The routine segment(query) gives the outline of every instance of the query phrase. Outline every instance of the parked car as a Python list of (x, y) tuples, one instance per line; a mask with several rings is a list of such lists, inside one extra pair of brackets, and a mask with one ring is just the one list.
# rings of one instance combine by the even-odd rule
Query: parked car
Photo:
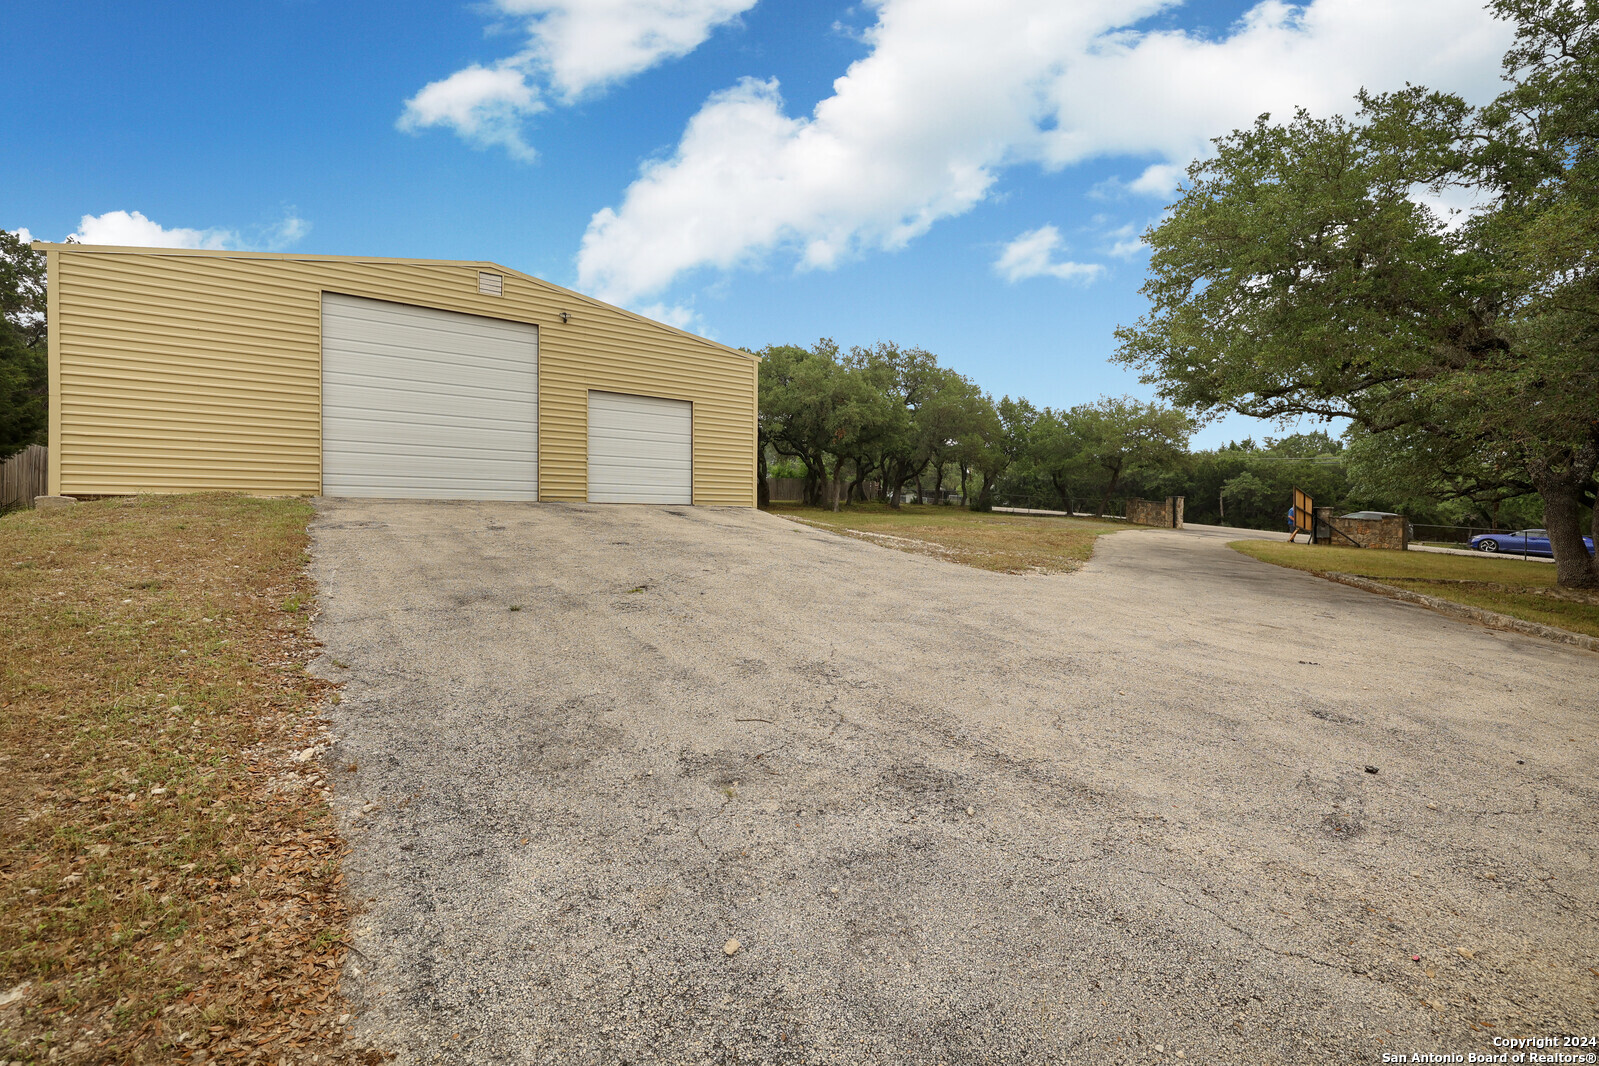
[[(1548, 532), (1544, 529), (1527, 529), (1508, 533), (1494, 533), (1477, 535), (1471, 538), (1470, 545), (1473, 549), (1490, 553), (1507, 553), (1546, 556), (1552, 556), (1552, 547)], [(1583, 537), (1585, 546), (1591, 556), (1594, 552), (1594, 540), (1590, 537)]]

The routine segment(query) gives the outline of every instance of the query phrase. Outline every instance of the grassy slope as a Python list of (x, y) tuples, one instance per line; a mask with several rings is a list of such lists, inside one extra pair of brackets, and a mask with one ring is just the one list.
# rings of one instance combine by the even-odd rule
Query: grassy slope
[(194, 1048), (237, 1053), (258, 1047), (272, 1059), (339, 1061), (337, 978), (342, 965), (347, 917), (337, 883), (341, 849), (314, 767), (284, 757), (315, 740), (315, 709), (331, 687), (308, 676), (310, 582), (303, 572), (310, 508), (303, 501), (204, 496), (109, 500), (0, 518), (0, 857), (0, 993), (26, 986), (0, 1013), (0, 1060), (131, 1063), (185, 1061)]
[(1272, 541), (1242, 541), (1231, 544), (1234, 549), (1266, 562), (1313, 572), (1337, 572), (1360, 576), (1435, 597), (1589, 635), (1599, 636), (1599, 594), (1556, 588), (1554, 567), (1543, 563), (1500, 558), (1296, 545)]
[(982, 569), (1013, 573), (1036, 572), (1057, 573), (1075, 570), (1090, 557), (1097, 536), (1129, 528), (1126, 524), (1054, 517), (1034, 517), (1000, 513), (975, 513), (962, 508), (906, 505), (896, 511), (882, 504), (855, 504), (835, 514), (832, 510), (775, 503), (771, 509), (775, 514), (908, 552), (931, 555)]

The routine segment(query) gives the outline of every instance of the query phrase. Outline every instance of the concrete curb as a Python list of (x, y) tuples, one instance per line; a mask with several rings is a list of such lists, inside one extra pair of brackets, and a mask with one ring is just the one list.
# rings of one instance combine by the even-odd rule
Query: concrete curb
[(1479, 608), (1464, 605), (1356, 576), (1337, 572), (1314, 572), (1326, 579), (1421, 606), (1496, 629), (1508, 630), (1599, 653), (1599, 638), (1593, 637)]

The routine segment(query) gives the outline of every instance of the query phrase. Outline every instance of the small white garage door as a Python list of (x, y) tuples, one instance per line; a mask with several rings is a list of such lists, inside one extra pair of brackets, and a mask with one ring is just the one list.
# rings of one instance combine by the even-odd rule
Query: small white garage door
[(621, 503), (692, 504), (692, 403), (685, 401), (593, 391), (589, 392), (588, 443), (588, 498), (590, 502)]
[(328, 496), (430, 499), (529, 500), (537, 499), (537, 326), (452, 312), (326, 293), (322, 308), (323, 384), (323, 493)]

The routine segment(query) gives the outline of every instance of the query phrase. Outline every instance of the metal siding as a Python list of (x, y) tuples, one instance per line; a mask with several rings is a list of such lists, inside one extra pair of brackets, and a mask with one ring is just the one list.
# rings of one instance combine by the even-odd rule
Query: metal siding
[(588, 398), (588, 501), (599, 503), (693, 504), (694, 405), (686, 401), (591, 391)]
[[(754, 504), (756, 359), (493, 264), (158, 250), (118, 250), (54, 246), (60, 266), (51, 276), (51, 299), (58, 304), (51, 333), (61, 344), (59, 388), (53, 391), (52, 462), (60, 452), (60, 492), (88, 494), (232, 489), (258, 493), (314, 494), (321, 491), (321, 297), (333, 292), (539, 325), (539, 499), (578, 501), (587, 499), (588, 390), (658, 396), (694, 404), (694, 500), (702, 504)], [(476, 290), (480, 268), (505, 274), (504, 296), (485, 296)]]
[(375, 498), (532, 500), (537, 498), (537, 327), (524, 324), (336, 294), (324, 294), (322, 319), (323, 495)]

